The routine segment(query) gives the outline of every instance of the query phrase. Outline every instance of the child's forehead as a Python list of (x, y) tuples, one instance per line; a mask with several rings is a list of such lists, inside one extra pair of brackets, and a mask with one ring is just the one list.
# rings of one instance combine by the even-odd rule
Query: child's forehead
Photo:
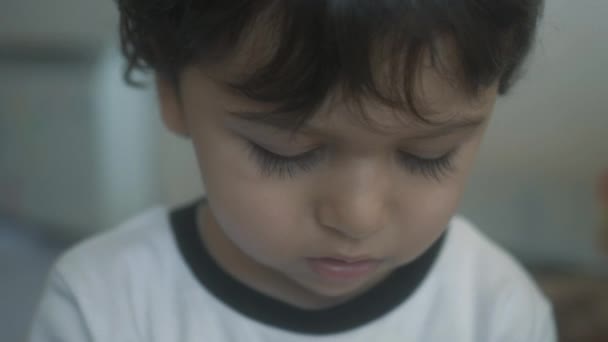
[[(198, 103), (202, 106), (209, 105), (209, 101), (215, 102), (214, 107), (218, 119), (233, 127), (239, 127), (244, 131), (256, 131), (261, 133), (286, 134), (335, 140), (346, 141), (358, 136), (382, 136), (391, 140), (428, 139), (445, 135), (458, 131), (467, 131), (483, 125), (488, 121), (496, 96), (496, 88), (487, 91), (474, 100), (459, 98), (455, 100), (437, 99), (434, 104), (420, 107), (422, 114), (429, 122), (421, 121), (417, 116), (406, 110), (387, 106), (373, 99), (363, 99), (356, 103), (344, 101), (337, 93), (330, 97), (313, 113), (290, 112), (274, 112), (275, 106), (257, 102), (229, 91), (212, 79), (206, 78), (207, 82), (202, 82), (212, 85), (211, 95), (203, 96), (197, 90), (200, 79), (196, 77), (189, 84), (188, 92), (193, 99), (199, 98), (200, 102), (194, 102), (192, 108), (196, 108)], [(307, 117), (306, 121), (297, 126), (293, 123), (300, 117)], [(209, 89), (207, 85), (198, 89)]]
[[(368, 101), (362, 101), (354, 105), (340, 101), (333, 102), (323, 106), (302, 125), (298, 127), (297, 132), (317, 136), (325, 135), (330, 136), (334, 133), (345, 132), (366, 132), (376, 135), (409, 137), (411, 138), (437, 136), (461, 129), (473, 128), (483, 125), (489, 117), (494, 98), (491, 94), (487, 94), (484, 99), (471, 106), (453, 106), (441, 110), (436, 109), (432, 112), (426, 107), (423, 115), (427, 121), (423, 121), (417, 116), (405, 110), (400, 110), (392, 108), (372, 100)], [(278, 113), (272, 116), (270, 112), (253, 105), (251, 111), (234, 111), (230, 113), (231, 117), (249, 124), (268, 127), (278, 131), (287, 131), (291, 130), (284, 124), (285, 116), (289, 117), (290, 113)]]
[[(388, 105), (371, 96), (360, 94), (348, 94), (338, 85), (325, 95), (321, 104), (308, 117), (306, 127), (323, 126), (345, 119), (349, 122), (377, 132), (390, 134), (391, 132), (406, 129), (425, 129), (437, 126), (483, 121), (489, 109), (495, 102), (498, 90), (497, 82), (473, 95), (459, 86), (439, 70), (432, 67), (422, 67), (414, 93), (417, 106), (415, 115), (409, 108)], [(243, 118), (250, 117), (251, 121), (279, 128), (283, 126), (292, 127), (284, 118), (290, 114), (305, 115), (307, 113), (298, 113), (297, 109), (292, 114), (279, 111), (273, 116), (273, 109), (279, 108), (279, 104), (265, 103), (251, 99), (238, 92), (233, 92), (229, 84), (249, 72), (245, 65), (225, 64), (218, 67), (199, 68), (201, 77), (209, 79), (228, 97), (222, 97), (229, 106)], [(395, 92), (399, 90), (384, 88), (388, 92)]]
[[(464, 82), (456, 44), (448, 36), (438, 37), (409, 55), (410, 51), (407, 46), (397, 46), (406, 43), (389, 34), (373, 40), (374, 48), (351, 49), (349, 54), (340, 52), (342, 41), (329, 41), (332, 45), (317, 45), (311, 37), (281, 27), (286, 24), (279, 8), (280, 1), (255, 15), (239, 37), (238, 41), (215, 62), (200, 65), (200, 70), (222, 86), (226, 90), (232, 89), (238, 95), (263, 104), (277, 107), (277, 115), (262, 115), (269, 119), (276, 118), (287, 127), (292, 128), (310, 121), (324, 119), (323, 113), (347, 112), (366, 126), (379, 130), (390, 130), (397, 126), (395, 119), (407, 126), (422, 126), (431, 122), (442, 124), (458, 118), (475, 120), (476, 112), (482, 112), (488, 101), (492, 102), (497, 91), (497, 82), (474, 92)], [(341, 105), (342, 109), (321, 110), (330, 101)], [(286, 106), (296, 113), (293, 120), (285, 119)], [(332, 51), (323, 51), (324, 47)], [(254, 107), (249, 112), (257, 111)]]

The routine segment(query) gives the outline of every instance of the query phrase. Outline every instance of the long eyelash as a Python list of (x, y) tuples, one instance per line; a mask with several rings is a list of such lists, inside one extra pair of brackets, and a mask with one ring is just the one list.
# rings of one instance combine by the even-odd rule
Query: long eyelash
[(455, 167), (453, 163), (454, 156), (456, 153), (456, 149), (438, 158), (432, 159), (427, 159), (404, 153), (399, 153), (399, 160), (403, 166), (413, 173), (420, 174), (426, 177), (439, 181), (450, 172), (454, 171)]
[[(294, 178), (299, 171), (307, 172), (311, 171), (321, 157), (320, 150), (313, 150), (294, 157), (285, 157), (269, 151), (254, 143), (248, 142), (248, 148), (250, 155), (259, 166), (264, 176), (276, 176), (280, 178)], [(454, 171), (455, 167), (453, 163), (454, 156), (458, 150), (453, 150), (438, 158), (432, 159), (421, 158), (411, 154), (405, 153), (399, 153), (399, 162), (411, 172), (417, 174), (439, 181), (450, 172)]]
[(310, 151), (294, 157), (287, 157), (276, 154), (265, 149), (253, 143), (248, 142), (248, 147), (250, 154), (253, 159), (260, 167), (261, 171), (264, 176), (276, 176), (280, 178), (293, 178), (299, 171), (307, 172), (312, 170), (321, 157), (320, 152), (318, 149)]

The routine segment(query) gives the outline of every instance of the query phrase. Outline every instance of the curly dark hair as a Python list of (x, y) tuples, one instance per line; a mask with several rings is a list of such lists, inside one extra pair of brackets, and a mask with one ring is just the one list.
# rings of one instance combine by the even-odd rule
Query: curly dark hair
[[(433, 66), (441, 68), (437, 42), (446, 37), (450, 39), (458, 64), (458, 85), (473, 94), (498, 81), (500, 94), (506, 93), (513, 83), (531, 47), (543, 5), (543, 0), (258, 0), (116, 0), (120, 11), (120, 27), (122, 48), (128, 63), (126, 77), (129, 82), (132, 69), (151, 69), (167, 79), (178, 80), (181, 71), (189, 65), (219, 62), (228, 58), (243, 39), (255, 32), (264, 32), (264, 39), (271, 40), (274, 47), (270, 57), (244, 77), (228, 85), (251, 99), (279, 105), (277, 112), (312, 112), (337, 84), (355, 99), (361, 95), (371, 96), (391, 106), (416, 110), (413, 92), (416, 72), (423, 61), (423, 55), (429, 51)], [(389, 64), (389, 87), (380, 87), (374, 64), (379, 59)], [(297, 118), (298, 123), (305, 122), (309, 114)]]

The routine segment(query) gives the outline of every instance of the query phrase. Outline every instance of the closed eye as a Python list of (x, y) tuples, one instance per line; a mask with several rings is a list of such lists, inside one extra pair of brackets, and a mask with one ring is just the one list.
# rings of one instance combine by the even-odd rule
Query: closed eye
[(440, 181), (446, 174), (454, 171), (455, 167), (453, 163), (454, 157), (458, 150), (459, 149), (455, 149), (437, 158), (426, 158), (404, 152), (399, 152), (398, 157), (399, 163), (409, 171), (415, 174), (419, 174), (424, 176), (430, 178)]
[[(250, 141), (247, 141), (247, 145), (250, 156), (260, 169), (263, 175), (268, 176), (275, 176), (279, 178), (292, 178), (301, 172), (310, 172), (323, 158), (325, 154), (323, 147), (316, 148), (296, 155), (282, 155), (271, 151), (261, 146)], [(397, 152), (399, 164), (412, 174), (419, 175), (439, 181), (449, 173), (454, 171), (455, 167), (453, 161), (458, 149), (455, 149), (436, 158), (428, 158), (419, 156), (411, 153), (401, 151)]]
[(306, 172), (311, 171), (314, 166), (322, 159), (322, 148), (320, 147), (300, 154), (289, 156), (281, 155), (270, 151), (254, 143), (249, 141), (248, 144), (249, 153), (252, 158), (258, 165), (265, 176), (276, 176), (280, 178), (292, 178), (300, 171)]

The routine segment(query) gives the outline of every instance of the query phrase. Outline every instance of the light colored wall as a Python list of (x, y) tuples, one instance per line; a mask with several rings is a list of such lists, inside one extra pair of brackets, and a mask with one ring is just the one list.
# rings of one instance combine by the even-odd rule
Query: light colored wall
[(511, 94), (499, 102), (463, 205), (463, 211), (469, 215), (491, 235), (509, 248), (533, 260), (560, 260), (595, 269), (608, 269), (605, 258), (601, 256), (593, 242), (599, 226), (599, 216), (596, 194), (597, 179), (601, 170), (608, 167), (608, 111), (604, 102), (608, 92), (606, 65), (608, 61), (608, 2), (591, 0), (572, 1), (564, 0), (549, 0), (536, 48), (524, 77)]
[(94, 144), (91, 135), (94, 131), (94, 118), (89, 111), (90, 101), (87, 85), (90, 81), (89, 71), (82, 67), (57, 67), (10, 64), (0, 64), (0, 141), (0, 213), (23, 217), (36, 222), (40, 221), (69, 230), (78, 228), (84, 231), (92, 231), (94, 224), (99, 218), (99, 202), (92, 194), (97, 192)]
[[(150, 87), (139, 89), (131, 87), (123, 82), (124, 60), (113, 45), (104, 52), (95, 68), (90, 96), (93, 100), (92, 110), (95, 121), (92, 133), (94, 138), (94, 151), (97, 167), (97, 176), (94, 181), (98, 184), (98, 191), (93, 194), (100, 202), (99, 212), (100, 220), (96, 223), (98, 227), (111, 227), (139, 211), (162, 202), (161, 179), (159, 168), (160, 160), (158, 135), (161, 128), (155, 94)], [(146, 75), (141, 75), (136, 79), (144, 79)]]
[(204, 187), (200, 178), (198, 171), (198, 166), (191, 143), (185, 139), (163, 130), (159, 133), (160, 147), (163, 203), (170, 206), (178, 206), (193, 200), (199, 197), (205, 193)]
[(51, 45), (55, 44), (66, 45), (81, 45), (92, 46), (104, 42), (116, 33), (117, 13), (115, 1), (111, 0), (54, 0), (50, 1), (30, 0), (3, 0), (0, 15), (0, 43), (4, 44), (11, 43), (24, 43)]

